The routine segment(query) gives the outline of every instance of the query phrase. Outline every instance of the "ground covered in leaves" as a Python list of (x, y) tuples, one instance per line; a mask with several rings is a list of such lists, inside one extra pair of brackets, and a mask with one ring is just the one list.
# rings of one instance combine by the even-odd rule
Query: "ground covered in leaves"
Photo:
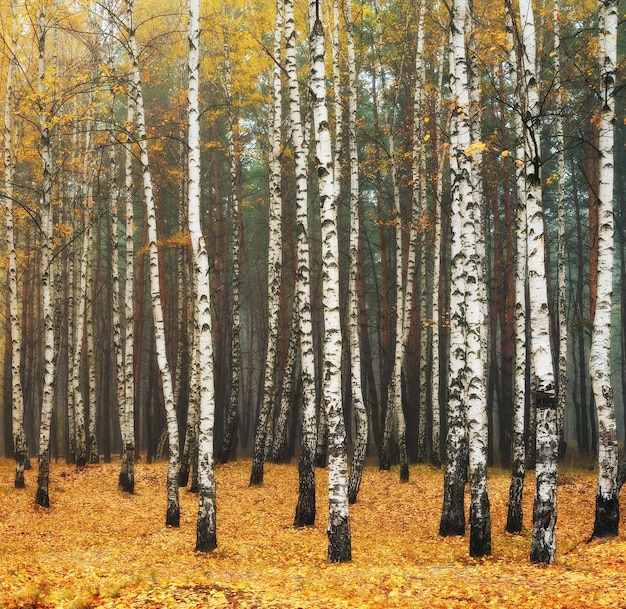
[(558, 499), (558, 550), (556, 563), (548, 568), (528, 564), (533, 478), (527, 479), (524, 532), (516, 537), (504, 533), (509, 475), (499, 470), (490, 471), (489, 489), (492, 508), (493, 556), (479, 561), (468, 558), (468, 539), (438, 537), (443, 471), (424, 465), (411, 467), (411, 482), (400, 485), (397, 471), (381, 472), (375, 467), (366, 468), (358, 503), (351, 508), (353, 562), (334, 566), (326, 562), (327, 473), (318, 470), (318, 522), (310, 529), (298, 530), (291, 527), (297, 496), (297, 465), (266, 465), (264, 486), (249, 489), (250, 462), (242, 461), (218, 467), (218, 550), (208, 555), (194, 553), (197, 497), (181, 488), (181, 529), (165, 528), (165, 464), (137, 464), (136, 495), (128, 496), (117, 490), (118, 463), (91, 466), (78, 470), (59, 462), (51, 467), (51, 509), (34, 506), (36, 472), (27, 472), (28, 489), (13, 489), (13, 463), (0, 459), (0, 606), (4, 609), (94, 609), (307, 608), (467, 608), (471, 607), (562, 608), (626, 608), (626, 534), (612, 540), (587, 542), (594, 520), (595, 474), (587, 470), (561, 469)]

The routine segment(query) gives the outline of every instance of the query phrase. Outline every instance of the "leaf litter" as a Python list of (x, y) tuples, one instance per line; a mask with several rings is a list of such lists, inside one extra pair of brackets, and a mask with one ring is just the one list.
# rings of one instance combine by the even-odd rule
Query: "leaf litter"
[(440, 538), (438, 532), (443, 482), (443, 471), (426, 465), (412, 465), (410, 483), (400, 484), (397, 471), (386, 472), (367, 466), (359, 496), (350, 513), (353, 561), (344, 565), (327, 563), (327, 472), (317, 469), (317, 523), (309, 529), (291, 527), (297, 498), (297, 465), (266, 464), (264, 485), (249, 488), (250, 462), (243, 460), (216, 468), (218, 548), (211, 554), (194, 553), (197, 496), (181, 488), (181, 528), (164, 527), (166, 463), (136, 465), (136, 493), (131, 496), (116, 489), (120, 463), (92, 465), (80, 470), (60, 463), (51, 465), (51, 509), (34, 506), (35, 472), (27, 472), (27, 489), (13, 489), (13, 462), (0, 459), (0, 607), (7, 609), (188, 609), (235, 608), (239, 609), (440, 608), (626, 608), (626, 535), (587, 543), (593, 525), (595, 498), (595, 473), (573, 468), (561, 474), (558, 497), (557, 559), (550, 568), (529, 564), (533, 477), (527, 477), (524, 508), (525, 528), (520, 536), (504, 533), (510, 476), (500, 470), (490, 471), (489, 488), (491, 506), (493, 556), (476, 561), (468, 556), (468, 537)]

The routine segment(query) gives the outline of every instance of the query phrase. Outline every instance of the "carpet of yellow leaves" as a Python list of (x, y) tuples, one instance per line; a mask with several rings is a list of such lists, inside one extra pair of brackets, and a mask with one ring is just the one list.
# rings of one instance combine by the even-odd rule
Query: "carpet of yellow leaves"
[(528, 564), (533, 478), (528, 478), (525, 505), (526, 530), (516, 537), (504, 533), (509, 475), (499, 470), (490, 471), (494, 555), (478, 561), (468, 558), (467, 539), (438, 537), (443, 472), (428, 466), (412, 466), (410, 483), (399, 484), (397, 471), (381, 472), (373, 467), (366, 468), (358, 503), (351, 510), (353, 560), (350, 564), (329, 565), (326, 560), (327, 473), (318, 470), (318, 522), (312, 529), (298, 530), (291, 527), (297, 496), (297, 466), (267, 464), (263, 487), (248, 488), (250, 462), (242, 461), (218, 468), (218, 550), (208, 555), (194, 553), (197, 497), (181, 489), (181, 528), (165, 528), (165, 463), (137, 465), (136, 494), (130, 497), (117, 490), (118, 463), (76, 469), (60, 463), (51, 466), (51, 508), (47, 510), (34, 506), (36, 472), (27, 472), (27, 490), (13, 489), (13, 463), (0, 459), (0, 606), (4, 609), (173, 609), (228, 608), (250, 609), (427, 608), (626, 608), (626, 536), (587, 543), (594, 516), (595, 475), (590, 471), (566, 470), (560, 476), (557, 562), (549, 568)]

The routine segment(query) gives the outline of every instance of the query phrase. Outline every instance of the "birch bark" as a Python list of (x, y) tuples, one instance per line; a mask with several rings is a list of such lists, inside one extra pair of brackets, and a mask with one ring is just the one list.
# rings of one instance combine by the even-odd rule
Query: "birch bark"
[(281, 229), (281, 133), (282, 113), (281, 80), (282, 68), (280, 60), (284, 23), (283, 0), (277, 0), (277, 6), (274, 37), (274, 63), (272, 80), (273, 98), (273, 108), (270, 132), (269, 235), (268, 252), (268, 337), (265, 364), (263, 392), (263, 401), (255, 435), (253, 459), (250, 480), (250, 485), (260, 485), (263, 481), (263, 471), (265, 455), (268, 447), (267, 430), (274, 408), (277, 353), (279, 336), (279, 317), (282, 256)]
[(144, 198), (146, 208), (149, 249), (149, 266), (150, 288), (157, 362), (160, 374), (165, 405), (169, 446), (169, 454), (167, 478), (167, 500), (166, 525), (178, 527), (180, 523), (180, 510), (178, 486), (179, 451), (179, 437), (172, 376), (167, 355), (164, 320), (160, 289), (160, 267), (157, 242), (157, 227), (153, 185), (149, 161), (144, 104), (133, 16), (134, 0), (126, 0), (128, 24), (128, 47), (132, 64), (130, 93), (133, 97), (132, 102), (135, 108)]
[(324, 43), (325, 39), (319, 0), (310, 0), (309, 5), (310, 41), (310, 90), (315, 138), (315, 164), (317, 172), (322, 224), (322, 271), (324, 322), (323, 365), (324, 373), (322, 392), (322, 402), (327, 414), (329, 433), (329, 487), (328, 558), (330, 562), (342, 562), (351, 560), (351, 540), (348, 509), (346, 435), (342, 409), (341, 375), (342, 343), (339, 292), (339, 255), (337, 225), (337, 210), (333, 169), (333, 154), (329, 130), (324, 61), (325, 57)]
[(601, 113), (599, 129), (599, 147), (598, 234), (597, 296), (593, 327), (589, 365), (598, 422), (598, 453), (599, 475), (596, 497), (596, 505), (593, 537), (617, 536), (619, 526), (619, 498), (617, 486), (618, 460), (617, 432), (611, 373), (611, 316), (613, 301), (614, 227), (613, 209), (615, 116), (615, 92), (617, 49), (618, 0), (599, 0), (599, 61), (601, 72)]
[(301, 99), (297, 76), (296, 51), (296, 35), (293, 0), (284, 0), (285, 18), (285, 57), (288, 82), (290, 117), (292, 125), (292, 142), (294, 146), (296, 189), (297, 264), (295, 305), (299, 322), (298, 343), (301, 366), (302, 394), (302, 434), (298, 467), (299, 471), (299, 493), (294, 522), (295, 527), (314, 525), (316, 513), (315, 498), (315, 477), (314, 460), (317, 437), (315, 371), (315, 363), (312, 328), (308, 210), (308, 146), (303, 127), (301, 111)]
[(361, 482), (368, 437), (368, 417), (364, 399), (361, 380), (362, 376), (360, 326), (360, 313), (358, 287), (358, 276), (361, 271), (359, 259), (361, 218), (359, 179), (359, 158), (357, 142), (357, 73), (354, 37), (354, 26), (352, 14), (352, 0), (347, 0), (346, 7), (347, 50), (348, 68), (348, 138), (350, 181), (350, 238), (349, 242), (350, 258), (349, 283), (349, 332), (351, 369), (350, 367), (352, 401), (356, 422), (356, 437), (348, 486), (349, 503), (356, 503)]
[[(242, 247), (242, 224), (240, 199), (238, 191), (238, 170), (239, 166), (238, 155), (235, 143), (236, 132), (238, 127), (232, 90), (232, 77), (231, 56), (228, 30), (225, 24), (223, 28), (224, 44), (224, 83), (228, 116), (228, 129), (227, 133), (229, 158), (230, 194), (231, 208), (230, 212), (231, 224), (231, 259), (232, 263), (231, 286), (231, 355), (232, 361), (229, 403), (222, 449), (220, 459), (222, 463), (226, 463), (236, 441), (237, 427), (239, 419), (239, 409), (241, 378), (241, 349), (240, 278), (240, 262)], [(223, 2), (223, 9), (225, 14), (227, 2)]]
[(216, 491), (214, 471), (213, 438), (215, 402), (213, 348), (211, 329), (211, 307), (208, 252), (201, 227), (200, 214), (200, 136), (199, 113), (199, 0), (188, 0), (189, 17), (188, 30), (189, 45), (188, 127), (189, 178), (188, 182), (189, 226), (197, 285), (196, 305), (198, 318), (199, 382), (200, 399), (198, 453), (198, 479), (199, 501), (197, 520), (196, 551), (210, 552), (217, 547), (216, 530)]
[(522, 503), (526, 466), (525, 422), (526, 394), (526, 365), (527, 359), (526, 320), (527, 251), (526, 228), (526, 207), (524, 162), (525, 154), (522, 98), (520, 88), (518, 57), (514, 41), (515, 17), (511, 1), (506, 1), (506, 24), (509, 48), (509, 57), (506, 69), (513, 87), (514, 103), (513, 117), (516, 143), (515, 159), (516, 175), (517, 209), (516, 215), (517, 255), (515, 261), (515, 294), (514, 327), (515, 341), (514, 388), (512, 454), (512, 473), (509, 496), (506, 531), (510, 533), (518, 533), (522, 531), (523, 517), (523, 508)]
[(11, 331), (11, 373), (12, 427), (13, 446), (16, 466), (14, 484), (15, 488), (25, 488), (24, 470), (28, 455), (28, 448), (24, 428), (24, 403), (21, 379), (21, 347), (22, 337), (19, 308), (16, 238), (14, 224), (13, 197), (13, 183), (15, 172), (13, 111), (14, 106), (13, 81), (16, 69), (17, 38), (14, 2), (10, 4), (11, 56), (7, 69), (4, 121), (4, 173), (3, 194), (6, 217), (6, 235), (9, 264), (8, 274), (10, 331)]
[(527, 159), (525, 163), (525, 187), (527, 218), (527, 256), (530, 308), (531, 348), (531, 359), (536, 383), (535, 394), (537, 428), (536, 435), (536, 484), (533, 514), (533, 528), (530, 558), (532, 562), (553, 563), (556, 547), (555, 527), (556, 523), (557, 456), (558, 444), (556, 425), (556, 401), (554, 367), (551, 350), (546, 275), (544, 222), (542, 202), (540, 143), (540, 106), (536, 70), (536, 36), (532, 0), (521, 0), (520, 5), (522, 85), (526, 103), (524, 118), (524, 128)]
[(41, 278), (42, 308), (44, 331), (42, 405), (40, 423), (38, 467), (38, 485), (36, 495), (36, 504), (43, 507), (49, 507), (50, 430), (53, 412), (55, 367), (54, 316), (52, 293), (54, 278), (52, 259), (53, 236), (52, 199), (52, 164), (51, 115), (45, 98), (46, 92), (46, 54), (47, 12), (45, 6), (41, 4), (36, 29), (38, 52), (38, 78), (39, 122), (42, 166), (41, 215)]

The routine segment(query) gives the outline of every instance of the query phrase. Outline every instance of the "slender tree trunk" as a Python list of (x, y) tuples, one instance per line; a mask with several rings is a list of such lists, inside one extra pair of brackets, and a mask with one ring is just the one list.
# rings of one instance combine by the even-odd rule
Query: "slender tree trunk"
[(618, 0), (599, 0), (599, 62), (601, 70), (601, 116), (599, 128), (599, 146), (598, 235), (597, 299), (594, 317), (589, 367), (595, 401), (598, 425), (598, 456), (599, 472), (593, 537), (617, 536), (619, 526), (619, 499), (617, 487), (618, 458), (617, 431), (611, 374), (611, 317), (613, 302), (614, 225), (613, 212), (614, 177), (615, 91), (617, 51)]
[(342, 562), (351, 560), (351, 540), (349, 520), (346, 438), (341, 399), (341, 360), (342, 336), (340, 324), (339, 275), (339, 255), (337, 225), (337, 203), (335, 196), (332, 150), (328, 126), (324, 58), (324, 33), (319, 0), (310, 0), (309, 5), (310, 41), (310, 88), (315, 138), (315, 162), (317, 171), (322, 225), (322, 265), (324, 324), (324, 343), (323, 354), (325, 375), (323, 381), (322, 402), (328, 417), (329, 437), (329, 485), (328, 558), (330, 562)]
[(350, 258), (349, 283), (349, 314), (350, 374), (352, 401), (356, 422), (356, 438), (348, 486), (348, 495), (350, 504), (356, 502), (361, 482), (368, 437), (368, 418), (363, 395), (362, 380), (360, 322), (360, 313), (358, 289), (358, 279), (360, 270), (359, 250), (361, 246), (361, 211), (359, 187), (359, 159), (357, 141), (357, 77), (352, 14), (352, 0), (348, 0), (346, 8), (347, 49), (349, 78), (348, 101), (348, 137), (350, 180), (350, 238), (349, 242)]
[(311, 305), (311, 291), (309, 257), (309, 239), (307, 167), (308, 147), (302, 124), (300, 92), (297, 77), (296, 52), (296, 36), (293, 0), (285, 0), (285, 56), (288, 81), (290, 116), (292, 124), (292, 141), (294, 148), (296, 188), (297, 267), (296, 272), (296, 293), (294, 307), (297, 311), (299, 340), (298, 345), (300, 355), (302, 388), (302, 434), (298, 467), (299, 471), (299, 494), (294, 521), (296, 527), (314, 525), (316, 515), (315, 496), (315, 477), (314, 460), (317, 436), (315, 370)]
[(558, 447), (556, 424), (556, 406), (555, 379), (550, 340), (550, 326), (544, 243), (544, 220), (542, 202), (540, 130), (540, 105), (536, 73), (536, 55), (535, 26), (531, 0), (523, 0), (520, 4), (521, 32), (521, 59), (526, 110), (524, 116), (527, 158), (525, 162), (529, 289), (530, 299), (531, 356), (535, 382), (534, 396), (536, 407), (536, 482), (530, 562), (553, 563), (556, 547), (555, 527), (556, 521), (557, 459)]
[(42, 405), (40, 423), (38, 469), (38, 483), (36, 495), (36, 504), (43, 507), (50, 507), (49, 489), (50, 439), (54, 397), (55, 358), (54, 329), (54, 311), (52, 290), (54, 279), (52, 255), (53, 236), (52, 197), (52, 161), (50, 115), (45, 102), (47, 85), (46, 80), (46, 65), (45, 60), (47, 24), (48, 17), (45, 9), (42, 5), (39, 14), (37, 28), (38, 50), (39, 55), (38, 66), (38, 94), (42, 101), (39, 110), (41, 146), (42, 171), (41, 252), (41, 285), (43, 306), (42, 311), (43, 316), (44, 338), (43, 358), (44, 362)]
[(281, 101), (281, 79), (282, 69), (280, 64), (281, 46), (284, 25), (283, 4), (282, 0), (278, 0), (274, 36), (273, 101), (272, 125), (270, 132), (270, 184), (268, 266), (268, 334), (263, 387), (263, 400), (255, 437), (253, 459), (250, 480), (250, 485), (260, 485), (263, 481), (263, 469), (265, 456), (268, 445), (267, 436), (267, 426), (274, 423), (271, 419), (274, 410), (279, 323), (280, 294), (282, 259), (281, 226), (281, 124), (282, 120)]
[(167, 480), (167, 502), (166, 525), (178, 527), (180, 523), (180, 509), (178, 487), (179, 449), (179, 438), (177, 416), (174, 400), (174, 392), (171, 369), (167, 357), (163, 308), (161, 299), (159, 254), (157, 240), (156, 214), (147, 143), (145, 113), (133, 18), (133, 0), (127, 0), (129, 49), (132, 66), (130, 91), (136, 111), (136, 122), (138, 133), (144, 197), (146, 207), (149, 248), (149, 268), (150, 288), (157, 362), (160, 374), (167, 421), (167, 429), (169, 440), (169, 454)]
[(513, 86), (516, 103), (514, 115), (514, 123), (516, 143), (515, 153), (517, 208), (516, 224), (517, 244), (517, 253), (515, 267), (515, 299), (514, 322), (515, 350), (513, 410), (512, 455), (512, 475), (510, 487), (506, 531), (510, 533), (518, 533), (522, 531), (523, 515), (522, 503), (526, 465), (525, 421), (526, 395), (527, 346), (526, 341), (526, 287), (527, 267), (526, 210), (525, 177), (523, 169), (525, 155), (524, 136), (522, 119), (524, 106), (519, 87), (521, 83), (518, 77), (518, 56), (514, 42), (515, 17), (511, 1), (506, 2), (506, 20), (509, 49), (507, 72)]
[(10, 14), (10, 25), (12, 40), (12, 55), (7, 68), (6, 95), (4, 118), (4, 174), (3, 193), (6, 218), (6, 236), (9, 265), (8, 273), (9, 303), (10, 350), (8, 354), (10, 358), (11, 408), (11, 422), (14, 457), (16, 466), (14, 484), (15, 488), (25, 488), (24, 470), (28, 455), (28, 447), (24, 427), (24, 400), (21, 379), (21, 355), (22, 333), (19, 310), (17, 259), (13, 204), (13, 183), (15, 171), (13, 113), (14, 109), (13, 81), (16, 68), (16, 56), (17, 40), (14, 3), (11, 1)]
[(217, 547), (216, 532), (216, 512), (215, 507), (216, 493), (213, 450), (213, 435), (215, 408), (213, 346), (211, 328), (211, 300), (209, 278), (209, 259), (200, 219), (200, 137), (199, 114), (199, 0), (189, 0), (189, 54), (188, 119), (189, 179), (188, 184), (189, 226), (197, 285), (196, 304), (198, 319), (199, 383), (200, 398), (198, 454), (198, 479), (199, 501), (197, 521), (196, 551), (209, 552)]
[[(231, 222), (231, 262), (232, 266), (231, 281), (231, 299), (230, 303), (231, 321), (231, 355), (232, 359), (229, 402), (222, 448), (219, 459), (221, 463), (226, 463), (236, 443), (237, 429), (239, 417), (239, 409), (241, 381), (241, 350), (240, 279), (240, 272), (242, 249), (242, 221), (238, 188), (239, 178), (239, 159), (235, 141), (238, 126), (236, 116), (232, 91), (232, 73), (228, 30), (225, 24), (223, 28), (224, 44), (224, 70), (225, 88), (228, 116), (228, 128), (227, 132), (229, 155), (230, 194), (231, 210), (230, 214)], [(223, 8), (225, 14), (228, 3), (224, 1)]]

